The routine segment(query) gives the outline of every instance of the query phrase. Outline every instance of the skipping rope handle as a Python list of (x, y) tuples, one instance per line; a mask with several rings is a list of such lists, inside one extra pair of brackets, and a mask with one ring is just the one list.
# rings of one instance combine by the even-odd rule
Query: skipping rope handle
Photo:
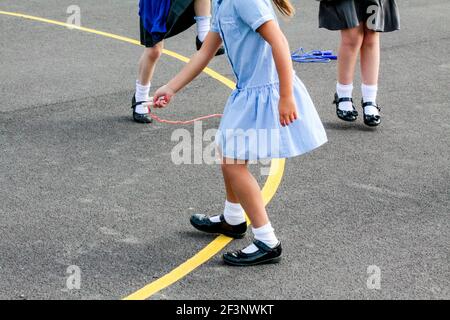
[(292, 60), (296, 62), (303, 63), (328, 63), (332, 61), (332, 60), (336, 60), (339, 58), (335, 55), (334, 55), (333, 51), (329, 50), (321, 51), (323, 50), (314, 50), (307, 52), (302, 48), (299, 48), (299, 49), (291, 54)]

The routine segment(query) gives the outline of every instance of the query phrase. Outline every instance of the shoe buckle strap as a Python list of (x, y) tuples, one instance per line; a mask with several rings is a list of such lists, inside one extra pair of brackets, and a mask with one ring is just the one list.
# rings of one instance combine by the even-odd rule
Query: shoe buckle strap
[(265, 244), (261, 241), (257, 240), (253, 240), (255, 241), (253, 242), (256, 247), (260, 250), (264, 252), (270, 252), (272, 249)]
[(373, 102), (369, 101), (367, 102), (363, 102), (362, 107), (365, 108), (371, 106), (376, 107), (380, 112), (381, 110), (381, 108)]
[(227, 223), (225, 219), (224, 214), (221, 214), (219, 217), (220, 221), (224, 223)]
[(134, 108), (138, 106), (143, 105), (144, 107), (148, 107), (150, 109), (152, 106), (153, 108), (153, 101), (151, 100), (149, 101), (143, 101), (134, 103), (131, 108)]
[(353, 102), (353, 99), (349, 97), (341, 97), (343, 98), (339, 98), (337, 102), (339, 103), (344, 102)]

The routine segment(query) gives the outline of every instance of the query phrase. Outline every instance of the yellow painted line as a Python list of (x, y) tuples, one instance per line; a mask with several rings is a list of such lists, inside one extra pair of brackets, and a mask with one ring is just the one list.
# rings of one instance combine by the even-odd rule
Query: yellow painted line
[[(140, 46), (140, 42), (134, 39), (105, 32), (89, 28), (74, 25), (58, 21), (24, 14), (12, 12), (2, 11), (0, 9), (0, 14), (10, 16), (51, 24), (65, 27), (73, 30), (77, 30), (121, 41)], [(221, 75), (213, 70), (209, 68), (205, 68), (204, 72), (213, 78), (217, 80), (232, 89), (236, 88), (235, 87), (235, 83), (229, 79)], [(164, 48), (163, 53), (186, 63), (189, 62), (190, 59), (175, 52), (165, 49)]]
[[(209, 260), (227, 246), (233, 239), (222, 235), (219, 236), (194, 256), (164, 276), (153, 282), (125, 298), (123, 300), (143, 300), (147, 299), (156, 293), (178, 281)], [(271, 163), (270, 174), (263, 188), (262, 193), (264, 198), (264, 202), (268, 204), (277, 191), (282, 179), (284, 171), (285, 159), (274, 159)]]
[[(164, 276), (146, 286), (130, 295), (124, 298), (124, 300), (142, 300), (147, 299), (153, 295), (183, 278), (190, 273), (213, 257), (232, 241), (232, 239), (224, 236), (219, 236), (203, 249), (194, 256)], [(19, 13), (9, 12), (0, 10), (0, 14), (10, 16), (22, 18), (65, 27), (125, 42), (140, 46), (140, 42), (133, 39), (89, 28), (75, 26), (67, 23), (28, 15)], [(265, 204), (269, 203), (275, 194), (282, 180), (285, 166), (285, 159), (272, 159), (269, 176), (262, 190), (262, 193)], [(235, 89), (235, 83), (210, 68), (206, 68), (204, 72), (221, 83), (232, 89)], [(186, 63), (189, 62), (189, 58), (172, 51), (164, 49), (163, 53), (174, 58)]]

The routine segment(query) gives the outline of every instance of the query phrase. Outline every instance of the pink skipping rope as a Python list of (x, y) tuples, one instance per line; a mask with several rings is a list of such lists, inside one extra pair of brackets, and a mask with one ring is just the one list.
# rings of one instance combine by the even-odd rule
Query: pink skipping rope
[(149, 111), (149, 116), (154, 120), (160, 123), (162, 123), (174, 125), (186, 125), (191, 124), (196, 122), (214, 118), (221, 118), (223, 114), (213, 114), (200, 117), (190, 120), (185, 121), (177, 120), (168, 120), (159, 118), (158, 116), (152, 113), (151, 107), (155, 106), (154, 105), (153, 100), (152, 98), (151, 100), (143, 105), (147, 107)]

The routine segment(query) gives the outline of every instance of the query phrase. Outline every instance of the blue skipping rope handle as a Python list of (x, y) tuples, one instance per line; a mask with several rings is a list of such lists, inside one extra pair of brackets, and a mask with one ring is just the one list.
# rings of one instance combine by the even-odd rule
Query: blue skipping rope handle
[(333, 51), (328, 50), (324, 51), (318, 50), (314, 50), (307, 52), (302, 48), (301, 48), (296, 51), (292, 53), (292, 60), (296, 62), (303, 63), (328, 63), (332, 61), (333, 60), (337, 60), (338, 58), (337, 56), (333, 54)]

